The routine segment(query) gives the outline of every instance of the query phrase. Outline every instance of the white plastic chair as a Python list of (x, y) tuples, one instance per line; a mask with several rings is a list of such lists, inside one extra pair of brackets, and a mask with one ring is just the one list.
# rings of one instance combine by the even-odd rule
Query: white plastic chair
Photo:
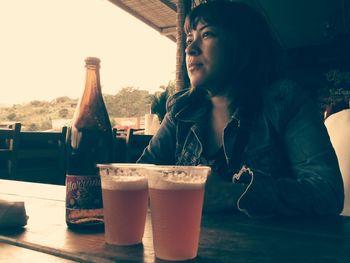
[(346, 109), (331, 115), (325, 120), (325, 126), (326, 126), (333, 146), (337, 155), (340, 169), (342, 176), (344, 184), (345, 199), (344, 202), (344, 208), (341, 214), (345, 216), (350, 216), (350, 109)]

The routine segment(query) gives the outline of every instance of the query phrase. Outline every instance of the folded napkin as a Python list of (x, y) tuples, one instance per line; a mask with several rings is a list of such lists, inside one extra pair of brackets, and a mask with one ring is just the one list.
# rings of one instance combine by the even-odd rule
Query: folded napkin
[(2, 228), (6, 228), (21, 227), (26, 225), (28, 217), (27, 218), (24, 202), (18, 201), (11, 201), (1, 200), (0, 198), (0, 229)]

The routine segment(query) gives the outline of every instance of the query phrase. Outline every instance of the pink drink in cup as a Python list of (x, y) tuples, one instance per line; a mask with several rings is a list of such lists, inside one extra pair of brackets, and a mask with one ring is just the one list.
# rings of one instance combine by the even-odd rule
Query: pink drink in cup
[(200, 166), (155, 166), (147, 168), (150, 200), (154, 248), (156, 257), (165, 260), (186, 260), (195, 258), (197, 255), (199, 240), (205, 181), (210, 171), (210, 167)]
[(102, 190), (105, 231), (105, 239), (106, 243), (116, 245), (130, 245), (142, 243), (143, 236), (148, 205), (148, 192), (147, 179), (143, 165), (133, 164), (116, 164), (99, 165), (100, 171)]

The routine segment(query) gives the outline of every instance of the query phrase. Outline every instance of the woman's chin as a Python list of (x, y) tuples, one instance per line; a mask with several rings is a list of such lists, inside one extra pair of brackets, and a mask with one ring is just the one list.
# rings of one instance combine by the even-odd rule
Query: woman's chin
[(205, 90), (210, 96), (214, 96), (222, 94), (225, 94), (225, 89), (223, 89), (223, 86), (213, 85), (207, 85), (203, 83), (199, 83), (193, 84), (191, 82), (191, 89), (194, 90)]
[(207, 90), (206, 86), (202, 85), (194, 84), (191, 83), (191, 89), (194, 90), (206, 90), (207, 92)]

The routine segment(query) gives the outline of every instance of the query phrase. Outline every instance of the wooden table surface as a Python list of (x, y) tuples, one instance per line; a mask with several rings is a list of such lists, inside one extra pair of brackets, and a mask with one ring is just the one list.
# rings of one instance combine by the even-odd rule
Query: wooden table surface
[[(329, 262), (346, 263), (350, 262), (350, 217), (311, 218), (303, 220), (299, 218), (279, 219), (260, 221), (251, 219), (241, 214), (212, 214), (203, 216), (199, 251), (198, 256), (193, 262), (257, 262), (261, 263), (268, 262), (313, 262), (322, 263)], [(19, 258), (29, 253), (37, 254), (39, 263), (40, 257), (53, 257), (42, 262), (120, 262), (163, 262), (155, 258), (152, 241), (152, 233), (149, 213), (147, 219), (145, 231), (142, 245), (123, 247), (112, 246), (104, 243), (104, 232), (73, 232), (66, 227), (65, 220), (65, 207), (64, 203), (65, 191), (64, 186), (50, 185), (0, 180), (0, 199), (24, 201), (29, 219), (25, 228), (0, 230), (0, 262), (12, 262), (1, 260), (4, 255), (16, 254)]]
[(3, 263), (25, 262), (28, 263), (46, 263), (50, 262), (61, 263), (75, 262), (76, 261), (67, 260), (63, 258), (54, 256), (49, 254), (43, 253), (33, 250), (28, 249), (14, 245), (12, 245), (5, 243), (0, 242), (0, 262)]

